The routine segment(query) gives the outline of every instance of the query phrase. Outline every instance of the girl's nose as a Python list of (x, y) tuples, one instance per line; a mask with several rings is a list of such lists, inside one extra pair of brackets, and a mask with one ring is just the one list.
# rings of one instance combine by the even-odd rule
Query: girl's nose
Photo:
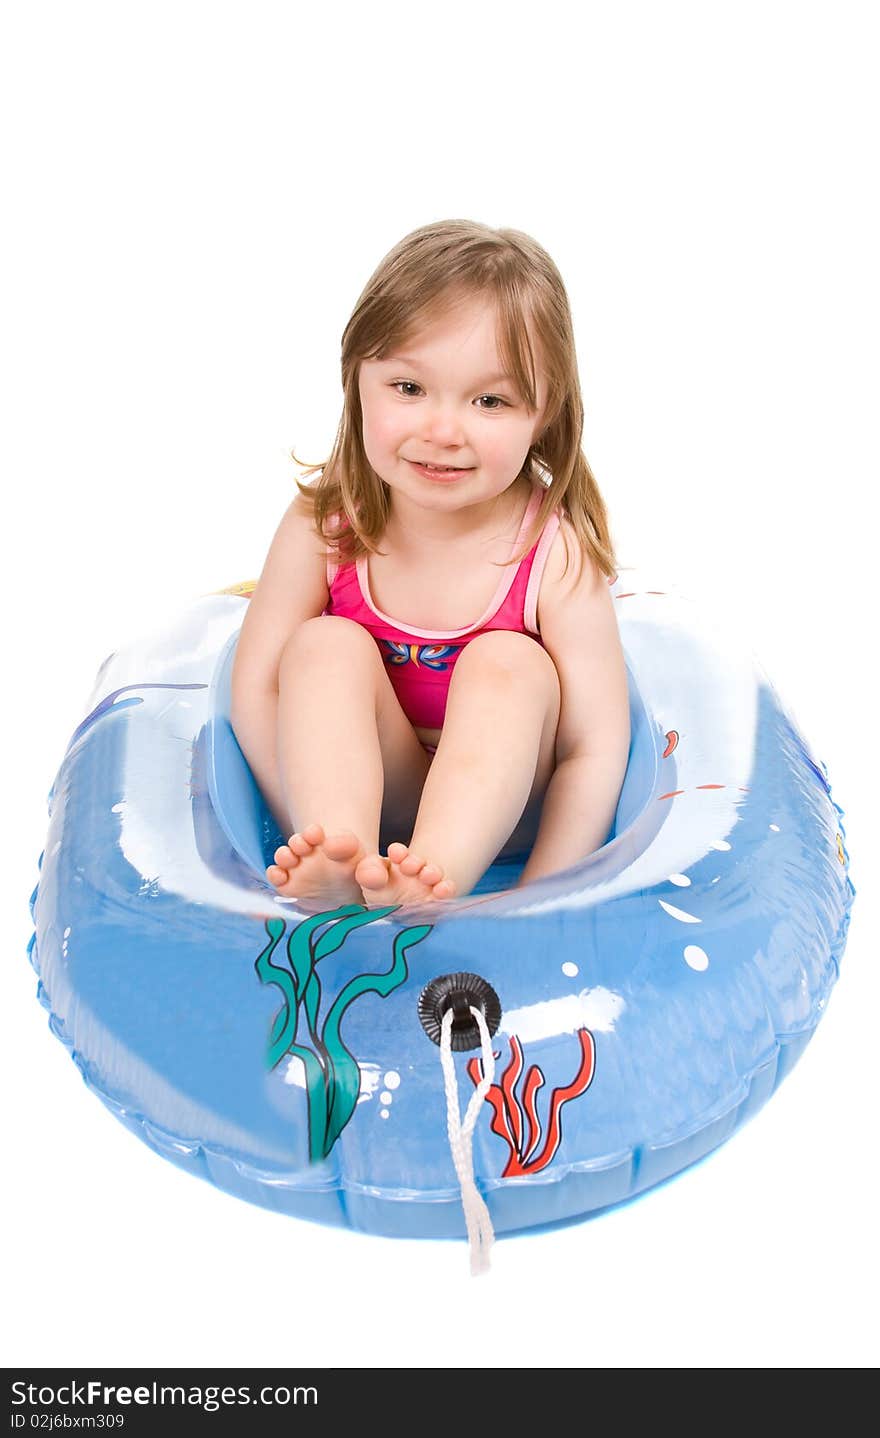
[(465, 441), (464, 427), (459, 414), (450, 406), (437, 405), (423, 413), (422, 433), (425, 439), (435, 444), (449, 446), (456, 445), (461, 446)]

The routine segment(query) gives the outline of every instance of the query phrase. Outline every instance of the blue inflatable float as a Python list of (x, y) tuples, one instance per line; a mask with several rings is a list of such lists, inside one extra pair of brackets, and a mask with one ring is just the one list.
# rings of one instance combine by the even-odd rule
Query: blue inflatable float
[(496, 863), (461, 900), (388, 910), (349, 906), (315, 916), (278, 897), (263, 875), (280, 840), (233, 735), (228, 718), (232, 658), (251, 584), (199, 598), (158, 632), (109, 656), (99, 671), (87, 713), (71, 738), (49, 797), (50, 825), (31, 905), (35, 930), (27, 950), (39, 976), (38, 995), (88, 1085), (120, 1120), (159, 1154), (229, 1193), (290, 1215), (389, 1236), (464, 1236), (463, 1188), (448, 1138), (441, 1027), (448, 1033), (459, 1092), (477, 1094), (470, 1160), (474, 1184), (497, 1232), (516, 1231), (583, 1215), (627, 1199), (706, 1155), (763, 1105), (800, 1055), (825, 1010), (844, 948), (853, 898), (843, 826), (826, 774), (754, 657), (705, 609), (639, 571), (622, 570), (613, 586), (629, 678), (633, 742), (613, 829), (602, 849), (566, 871), (515, 890), (519, 867)]

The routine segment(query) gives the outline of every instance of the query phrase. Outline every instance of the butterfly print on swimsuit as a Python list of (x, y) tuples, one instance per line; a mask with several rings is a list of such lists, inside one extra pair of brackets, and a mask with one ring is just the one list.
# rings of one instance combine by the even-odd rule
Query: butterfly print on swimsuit
[(400, 666), (411, 663), (418, 667), (422, 666), (435, 670), (445, 670), (449, 667), (452, 657), (458, 653), (461, 646), (442, 644), (405, 644), (383, 638), (382, 643), (386, 650), (385, 661), (391, 665)]

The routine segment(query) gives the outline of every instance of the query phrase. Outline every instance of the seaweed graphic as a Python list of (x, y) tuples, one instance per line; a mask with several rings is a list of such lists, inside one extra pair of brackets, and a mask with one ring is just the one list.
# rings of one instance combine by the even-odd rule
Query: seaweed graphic
[[(502, 1177), (516, 1177), (535, 1173), (546, 1167), (555, 1155), (561, 1141), (561, 1111), (566, 1102), (583, 1094), (592, 1082), (595, 1069), (595, 1043), (589, 1029), (581, 1028), (577, 1031), (581, 1052), (581, 1064), (570, 1085), (552, 1090), (545, 1142), (540, 1153), (535, 1153), (542, 1138), (542, 1126), (537, 1114), (536, 1096), (546, 1079), (537, 1064), (530, 1066), (524, 1082), (522, 1102), (515, 1091), (524, 1067), (522, 1046), (516, 1034), (509, 1037), (511, 1057), (499, 1084), (493, 1084), (485, 1096), (493, 1109), (492, 1130), (508, 1143), (510, 1155)], [(476, 1087), (483, 1078), (482, 1060), (474, 1057), (467, 1063), (467, 1072)]]
[[(407, 979), (406, 951), (429, 935), (432, 925), (414, 925), (399, 932), (394, 939), (392, 964), (387, 973), (362, 973), (351, 979), (336, 996), (319, 1030), (322, 989), (316, 968), (320, 961), (338, 950), (351, 932), (390, 913), (398, 906), (370, 910), (353, 904), (311, 916), (293, 927), (286, 944), (287, 966), (272, 960), (287, 923), (278, 917), (264, 922), (270, 941), (254, 963), (261, 982), (279, 986), (285, 1003), (272, 1021), (266, 1067), (274, 1068), (287, 1053), (301, 1058), (306, 1074), (310, 1160), (317, 1163), (326, 1157), (356, 1108), (360, 1085), (360, 1074), (357, 1061), (343, 1042), (339, 1027), (348, 1008), (368, 991), (386, 997)], [(308, 1037), (302, 1034), (303, 1019)]]

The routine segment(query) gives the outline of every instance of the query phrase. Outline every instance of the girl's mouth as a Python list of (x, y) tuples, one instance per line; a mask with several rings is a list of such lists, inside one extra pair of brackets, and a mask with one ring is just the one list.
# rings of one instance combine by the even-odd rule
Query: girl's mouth
[(412, 461), (408, 461), (416, 471), (428, 478), (437, 481), (451, 481), (461, 477), (472, 471), (468, 468), (455, 469), (436, 466), (436, 467)]

